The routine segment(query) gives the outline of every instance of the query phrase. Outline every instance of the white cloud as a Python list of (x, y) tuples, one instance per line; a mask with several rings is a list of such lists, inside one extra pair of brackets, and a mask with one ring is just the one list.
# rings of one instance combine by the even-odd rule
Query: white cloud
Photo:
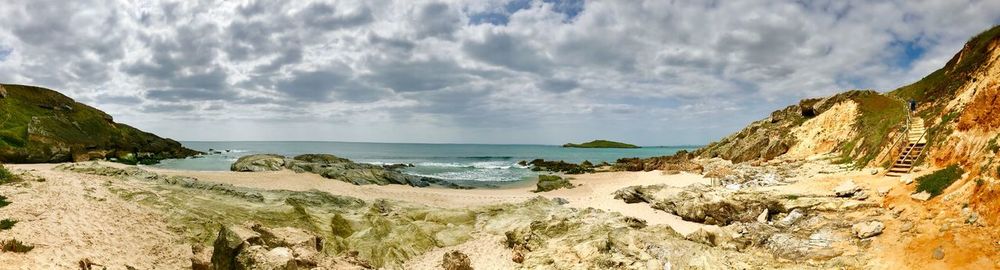
[(548, 143), (600, 138), (620, 139), (643, 144), (684, 144), (708, 142), (801, 98), (819, 96), (857, 87), (889, 90), (918, 79), (943, 65), (971, 36), (1000, 22), (1000, 2), (994, 1), (722, 1), (454, 1), (154, 1), (130, 2), (99, 0), (66, 2), (13, 0), (0, 8), (0, 82), (45, 85), (108, 111), (120, 121), (183, 140), (211, 139), (254, 140), (307, 139), (311, 140)]

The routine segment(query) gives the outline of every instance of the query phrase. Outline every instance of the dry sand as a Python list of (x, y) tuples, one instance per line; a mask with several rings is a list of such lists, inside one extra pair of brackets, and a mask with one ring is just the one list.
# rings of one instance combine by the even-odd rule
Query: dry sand
[(182, 269), (190, 267), (191, 248), (182, 237), (170, 230), (158, 212), (134, 203), (125, 201), (109, 191), (108, 187), (113, 184), (115, 188), (129, 189), (132, 183), (117, 181), (112, 183), (105, 177), (54, 171), (51, 164), (35, 165), (5, 165), (15, 169), (38, 169), (30, 173), (47, 179), (43, 182), (30, 181), (0, 186), (0, 195), (6, 196), (13, 203), (0, 209), (0, 219), (9, 218), (19, 221), (11, 230), (0, 231), (0, 240), (14, 238), (35, 246), (29, 253), (0, 253), (0, 269), (80, 269), (77, 262), (86, 259), (111, 269), (124, 269), (128, 266), (138, 269)]

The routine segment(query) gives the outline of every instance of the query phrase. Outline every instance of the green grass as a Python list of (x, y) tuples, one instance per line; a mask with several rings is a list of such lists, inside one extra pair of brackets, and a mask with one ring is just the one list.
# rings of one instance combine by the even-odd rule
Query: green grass
[(900, 128), (904, 125), (907, 113), (903, 102), (885, 95), (872, 91), (861, 91), (850, 98), (858, 103), (858, 108), (860, 115), (855, 125), (858, 133), (854, 139), (843, 144), (840, 148), (840, 163), (850, 163), (856, 167), (863, 167), (875, 159), (884, 145), (891, 142), (889, 136), (890, 132)]
[(4, 220), (0, 220), (0, 231), (5, 230), (11, 229), (17, 222), (16, 220), (8, 219), (2, 219)]
[(926, 191), (933, 197), (941, 194), (944, 190), (961, 177), (964, 172), (958, 165), (952, 165), (940, 170), (939, 170), (927, 175), (922, 176), (916, 179), (918, 183), (916, 193)]
[(605, 140), (595, 140), (590, 142), (580, 144), (568, 143), (563, 145), (563, 147), (582, 148), (641, 148), (635, 145), (624, 143)]
[[(124, 124), (114, 123), (109, 115), (92, 107), (77, 102), (55, 91), (38, 87), (21, 85), (4, 85), (8, 96), (0, 100), (0, 149), (9, 150), (0, 152), (0, 160), (17, 163), (26, 162), (59, 162), (72, 161), (72, 155), (62, 155), (60, 160), (51, 160), (53, 149), (49, 143), (41, 143), (47, 141), (53, 141), (68, 146), (70, 154), (80, 154), (95, 150), (118, 150), (118, 156), (127, 152), (145, 152), (158, 153), (170, 151), (177, 151), (189, 154), (197, 153), (183, 148), (178, 143), (162, 139)], [(28, 129), (37, 130), (42, 138), (29, 140)]]
[(1, 164), (0, 165), (0, 184), (4, 184), (14, 182), (19, 179), (18, 178), (18, 177), (12, 173)]
[(12, 203), (9, 201), (7, 201), (7, 197), (0, 195), (0, 208), (4, 207), (10, 204)]
[(21, 253), (25, 253), (31, 251), (34, 247), (34, 246), (26, 244), (18, 240), (14, 239), (0, 241), (0, 251), (9, 252)]

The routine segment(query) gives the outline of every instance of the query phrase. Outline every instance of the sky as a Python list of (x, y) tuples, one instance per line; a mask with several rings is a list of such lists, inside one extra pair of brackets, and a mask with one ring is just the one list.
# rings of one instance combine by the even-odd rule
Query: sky
[(0, 82), (44, 86), (110, 113), (116, 121), (177, 140), (293, 140), (388, 142), (557, 144), (607, 138), (643, 145), (697, 145), (714, 141), (801, 99), (824, 96), (851, 89), (891, 90), (915, 81), (944, 65), (972, 36), (1000, 23), (1000, 1), (671, 1), (491, 0), (469, 1), (436, 0), (298, 1), (101, 1), (6, 0), (0, 10)]

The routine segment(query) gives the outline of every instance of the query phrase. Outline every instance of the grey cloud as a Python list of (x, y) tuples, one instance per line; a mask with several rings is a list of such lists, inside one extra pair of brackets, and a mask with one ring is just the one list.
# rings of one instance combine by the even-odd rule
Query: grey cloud
[(373, 22), (373, 17), (371, 9), (366, 6), (363, 6), (355, 10), (342, 14), (338, 14), (337, 8), (329, 4), (316, 2), (311, 4), (296, 15), (301, 18), (307, 25), (321, 29), (330, 30), (347, 27), (353, 27), (367, 24)]
[(153, 113), (176, 112), (189, 112), (195, 110), (195, 106), (188, 104), (156, 104), (152, 105), (146, 106), (142, 108), (142, 112)]
[(471, 79), (471, 75), (467, 74), (468, 72), (459, 67), (455, 62), (446, 60), (434, 59), (430, 60), (423, 60), (400, 62), (393, 62), (389, 61), (372, 63), (370, 67), (374, 73), (365, 77), (370, 82), (392, 89), (397, 92), (410, 92), (435, 90), (464, 83)]
[(461, 25), (462, 21), (459, 14), (456, 10), (452, 10), (448, 4), (442, 3), (430, 3), (419, 8), (414, 25), (417, 29), (417, 34), (422, 37), (436, 37), (449, 39), (453, 38), (453, 33), (457, 31)]
[(543, 81), (537, 85), (541, 89), (553, 92), (560, 93), (568, 91), (575, 89), (580, 86), (577, 82), (573, 80), (561, 79), (554, 79), (549, 79), (541, 80)]
[(551, 63), (550, 63), (546, 57), (527, 44), (527, 39), (518, 39), (506, 33), (488, 33), (483, 41), (479, 42), (475, 41), (467, 41), (462, 45), (463, 51), (472, 57), (482, 61), (496, 65), (503, 66), (515, 70), (533, 72), (546, 72)]
[(333, 99), (350, 102), (369, 102), (374, 101), (388, 94), (386, 91), (366, 86), (351, 78), (343, 74), (337, 72), (324, 70), (315, 71), (297, 72), (290, 78), (280, 81), (276, 84), (276, 88), (296, 100), (308, 102), (320, 102), (329, 101)]

